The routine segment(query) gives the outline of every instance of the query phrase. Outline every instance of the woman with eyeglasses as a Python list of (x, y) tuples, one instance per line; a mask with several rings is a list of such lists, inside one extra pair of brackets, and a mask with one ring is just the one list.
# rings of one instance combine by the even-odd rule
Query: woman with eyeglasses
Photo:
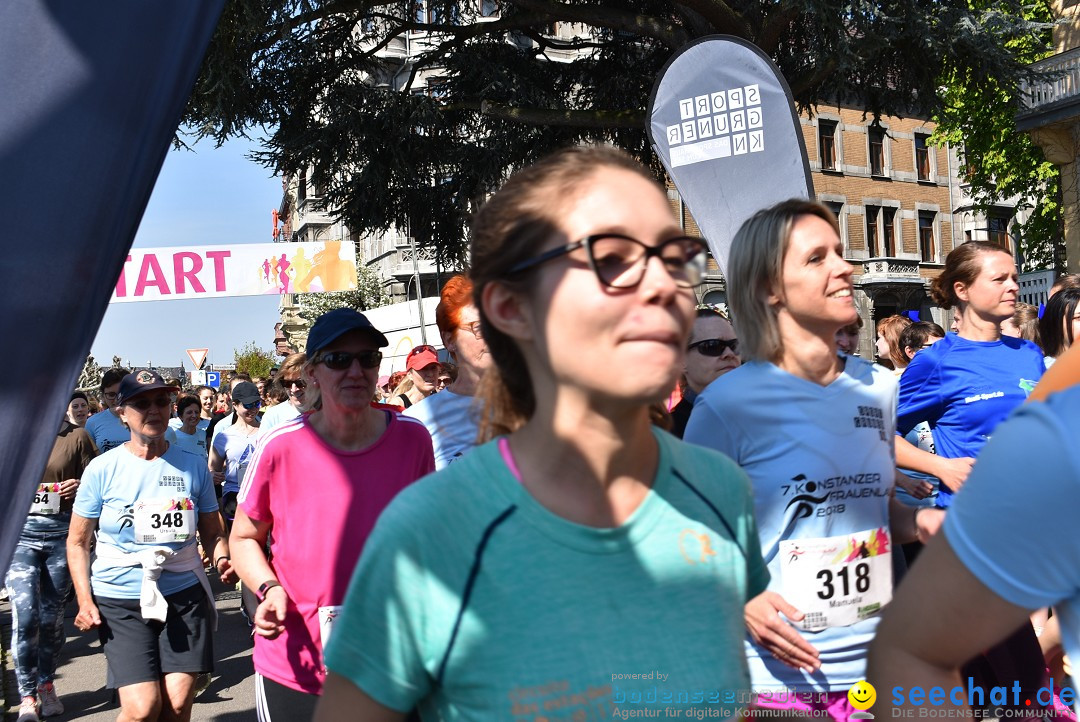
[(429, 397), (436, 392), (438, 377), (441, 370), (436, 349), (430, 345), (424, 344), (413, 348), (409, 353), (406, 364), (407, 375), (394, 393), (389, 403), (407, 409), (413, 405)]
[(250, 381), (242, 381), (234, 386), (231, 393), (232, 407), (236, 414), (235, 422), (213, 437), (208, 464), (210, 471), (217, 475), (224, 474), (221, 492), (221, 508), (227, 530), (231, 528), (236, 512), (237, 496), (253, 457), (261, 426), (260, 412), (262, 404), (261, 396), (256, 385)]
[[(479, 210), (472, 227), (470, 275), (483, 336), (494, 362), (481, 383), (481, 432), (492, 440), (401, 494), (383, 514), (357, 569), (326, 660), (331, 671), (316, 720), (400, 720), (413, 708), (428, 719), (501, 720), (536, 716), (554, 708), (564, 718), (600, 719), (620, 710), (683, 709), (675, 697), (690, 694), (699, 708), (733, 712), (747, 683), (739, 610), (767, 581), (757, 544), (747, 480), (729, 459), (683, 443), (650, 424), (650, 406), (666, 399), (678, 377), (694, 315), (694, 286), (701, 281), (707, 252), (701, 239), (684, 236), (664, 193), (646, 169), (618, 150), (576, 146), (515, 173)], [(659, 670), (650, 680), (633, 677), (638, 671)]]
[[(107, 686), (119, 690), (120, 720), (170, 719), (185, 722), (190, 719), (197, 675), (213, 671), (212, 635), (216, 619), (214, 600), (196, 544), (196, 530), (207, 551), (212, 551), (216, 569), (225, 583), (235, 583), (212, 482), (204, 460), (165, 441), (173, 391), (155, 371), (137, 370), (122, 378), (117, 397), (117, 411), (130, 433), (130, 441), (95, 458), (86, 468), (75, 500), (67, 544), (68, 562), (79, 606), (74, 625), (81, 630), (97, 629), (107, 662)], [(90, 546), (96, 542), (92, 566)]]
[(302, 368), (307, 358), (306, 353), (297, 353), (289, 355), (282, 364), (274, 382), (287, 392), (288, 396), (287, 401), (279, 403), (266, 410), (262, 417), (261, 428), (263, 433), (294, 419), (301, 415), (306, 384), (301, 375)]
[(436, 320), (444, 346), (457, 365), (457, 378), (444, 390), (430, 396), (407, 409), (404, 413), (421, 421), (431, 434), (435, 455), (436, 468), (440, 470), (478, 445), (479, 410), (474, 402), (483, 372), (490, 366), (490, 357), (480, 329), (479, 313), (473, 303), (473, 284), (465, 275), (455, 275), (444, 284), (436, 311)]
[[(309, 332), (301, 377), (306, 383), (303, 408), (310, 412), (268, 431), (260, 441), (242, 486), (231, 539), (234, 561), (245, 587), (254, 590), (259, 602), (253, 618), (255, 635), (256, 707), (259, 721), (310, 719), (325, 679), (323, 649), (334, 628), (353, 569), (378, 516), (399, 491), (434, 469), (431, 439), (421, 422), (373, 405), (382, 353), (378, 350), (389, 342), (361, 313), (343, 307), (321, 315)], [(269, 538), (270, 560), (264, 552)]]
[[(851, 264), (845, 260), (836, 217), (821, 203), (792, 199), (757, 213), (742, 225), (732, 243), (727, 273), (729, 299), (737, 323), (745, 364), (710, 385), (699, 398), (683, 438), (726, 453), (749, 474), (753, 486), (760, 541), (771, 576), (769, 587), (746, 605), (747, 652), (753, 689), (759, 693), (755, 718), (799, 712), (846, 721), (855, 713), (846, 692), (864, 678), (866, 657), (882, 609), (892, 597), (894, 545), (929, 535), (940, 512), (930, 511), (919, 517), (890, 497), (896, 476), (893, 454), (897, 383), (889, 369), (837, 352), (836, 331), (856, 321)], [(784, 689), (782, 698), (767, 694)]]
[(741, 362), (738, 353), (738, 342), (734, 328), (725, 315), (710, 307), (698, 308), (690, 337), (683, 369), (685, 384), (682, 399), (671, 410), (672, 432), (677, 438), (682, 438), (696, 398), (712, 381), (739, 366)]

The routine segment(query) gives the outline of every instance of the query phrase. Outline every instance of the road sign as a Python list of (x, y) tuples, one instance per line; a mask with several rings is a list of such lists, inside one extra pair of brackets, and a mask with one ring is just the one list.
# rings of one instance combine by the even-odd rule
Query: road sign
[(219, 388), (220, 386), (221, 376), (219, 372), (215, 371), (205, 372), (205, 385), (206, 385), (212, 388)]
[(201, 386), (206, 385), (206, 378), (207, 372), (203, 371), (190, 371), (191, 384), (194, 386)]
[(201, 369), (205, 362), (209, 348), (202, 348), (200, 349), (187, 349), (186, 351), (189, 357), (193, 362), (195, 369)]

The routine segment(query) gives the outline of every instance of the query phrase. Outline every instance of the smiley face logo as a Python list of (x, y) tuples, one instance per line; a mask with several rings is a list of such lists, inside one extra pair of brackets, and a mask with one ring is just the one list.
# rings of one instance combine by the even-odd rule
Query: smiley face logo
[(866, 710), (870, 708), (876, 700), (876, 689), (870, 684), (864, 680), (859, 682), (850, 689), (848, 693), (848, 699), (851, 705), (859, 710)]

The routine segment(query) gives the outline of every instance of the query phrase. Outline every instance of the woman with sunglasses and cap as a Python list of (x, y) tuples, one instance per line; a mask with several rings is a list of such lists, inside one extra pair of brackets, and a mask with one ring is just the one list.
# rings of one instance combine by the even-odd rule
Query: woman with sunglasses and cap
[(213, 437), (212, 446), (208, 463), (210, 470), (216, 474), (224, 473), (221, 497), (221, 507), (227, 530), (231, 527), (236, 512), (237, 496), (252, 459), (261, 425), (260, 414), (262, 399), (257, 387), (252, 381), (242, 381), (233, 387), (231, 397), (236, 415), (235, 422)]
[(432, 395), (436, 390), (439, 373), (441, 369), (436, 350), (433, 346), (425, 344), (413, 348), (408, 355), (406, 366), (407, 374), (405, 378), (411, 384), (405, 385), (403, 380), (388, 403), (407, 409)]
[[(565, 719), (601, 719), (623, 710), (683, 710), (676, 697), (692, 695), (697, 709), (732, 713), (747, 682), (740, 609), (767, 581), (757, 544), (747, 479), (729, 459), (683, 443), (650, 424), (650, 407), (666, 399), (680, 372), (706, 256), (702, 239), (684, 236), (662, 189), (642, 166), (618, 150), (576, 146), (517, 172), (482, 206), (472, 226), (471, 274), (482, 333), (493, 360), (481, 384), (481, 432), (498, 436), (399, 495), (382, 516), (359, 564), (327, 658), (331, 673), (316, 720), (400, 720), (415, 707), (423, 718), (489, 720), (534, 717), (554, 708)], [(661, 670), (650, 679), (641, 679), (638, 670)]]
[(738, 340), (733, 326), (724, 314), (710, 307), (701, 307), (697, 311), (687, 350), (683, 371), (686, 387), (681, 400), (671, 411), (672, 423), (672, 433), (681, 439), (696, 398), (711, 382), (739, 366), (741, 362), (738, 353)]
[[(255, 629), (256, 710), (260, 721), (309, 719), (325, 680), (323, 653), (356, 562), (378, 515), (400, 490), (434, 469), (431, 439), (422, 423), (372, 405), (382, 356), (379, 350), (389, 342), (361, 313), (343, 307), (321, 315), (309, 332), (302, 378), (306, 381), (304, 408), (311, 411), (263, 435), (243, 482), (231, 538), (234, 561), (245, 587), (255, 590), (259, 601), (253, 620)], [(264, 551), (269, 538), (270, 560)]]
[[(846, 692), (865, 677), (866, 655), (882, 610), (892, 595), (894, 545), (926, 538), (940, 520), (940, 511), (911, 511), (890, 496), (896, 477), (893, 451), (898, 383), (887, 369), (837, 351), (835, 332), (856, 320), (851, 265), (845, 260), (836, 218), (823, 204), (802, 200), (789, 200), (758, 212), (743, 224), (733, 239), (728, 266), (729, 300), (737, 320), (742, 353), (748, 361), (707, 388), (699, 398), (683, 438), (728, 454), (751, 476), (763, 551), (772, 577), (768, 589), (746, 604), (747, 654), (753, 687), (760, 694), (754, 717), (789, 716), (792, 711), (846, 721), (855, 713)], [(767, 696), (792, 689), (800, 695)]]
[[(213, 670), (212, 633), (216, 616), (213, 597), (196, 544), (196, 530), (206, 550), (212, 550), (216, 568), (225, 584), (235, 581), (210, 476), (204, 460), (165, 441), (172, 402), (171, 389), (155, 371), (137, 370), (125, 376), (118, 386), (117, 411), (130, 433), (129, 441), (95, 458), (85, 469), (74, 505), (67, 545), (68, 560), (79, 608), (74, 624), (82, 631), (97, 628), (107, 661), (107, 685), (119, 691), (122, 719), (151, 719), (190, 720), (197, 675)], [(96, 538), (92, 567), (90, 548)]]

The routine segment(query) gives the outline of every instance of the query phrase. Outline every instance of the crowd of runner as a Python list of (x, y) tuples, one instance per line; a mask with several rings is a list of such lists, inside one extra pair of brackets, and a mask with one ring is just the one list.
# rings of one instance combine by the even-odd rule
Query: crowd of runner
[[(109, 687), (119, 690), (120, 720), (189, 720), (200, 678), (213, 672), (216, 613), (207, 573), (240, 587), (252, 636), (258, 720), (539, 719), (602, 719), (644, 709), (688, 710), (690, 705), (763, 718), (800, 714), (845, 722), (860, 712), (847, 693), (868, 677), (883, 690), (902, 685), (1020, 686), (1016, 701), (964, 700), (985, 713), (1074, 720), (1067, 652), (1080, 653), (1080, 538), (1072, 532), (1080, 459), (1070, 437), (1080, 414), (1071, 346), (1080, 333), (1080, 279), (1060, 278), (1043, 310), (1022, 305), (1012, 256), (993, 244), (968, 242), (952, 251), (930, 291), (938, 307), (951, 310), (950, 329), (907, 315), (881, 319), (866, 340), (836, 219), (824, 205), (794, 199), (756, 213), (734, 236), (726, 270), (730, 311), (695, 304), (708, 253), (703, 240), (685, 235), (649, 172), (618, 150), (593, 146), (565, 150), (516, 173), (481, 207), (471, 227), (470, 271), (445, 283), (436, 315), (443, 348), (416, 346), (398, 373), (380, 377), (387, 337), (357, 310), (330, 310), (311, 325), (305, 353), (292, 354), (266, 379), (234, 373), (223, 390), (184, 387), (150, 369), (108, 369), (97, 393), (74, 392), (7, 576), (22, 722), (64, 713), (54, 679), (64, 639), (63, 608), (73, 590), (77, 628), (100, 635)], [(1053, 396), (1024, 406), (1047, 369), (1061, 358)], [(873, 360), (858, 356), (860, 338), (876, 348)]]

